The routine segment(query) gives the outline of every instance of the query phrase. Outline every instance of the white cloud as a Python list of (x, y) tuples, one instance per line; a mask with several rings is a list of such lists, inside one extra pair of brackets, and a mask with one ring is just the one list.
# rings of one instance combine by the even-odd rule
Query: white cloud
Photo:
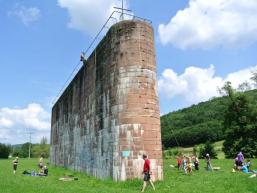
[(0, 127), (9, 127), (13, 125), (12, 121), (3, 117), (1, 118), (0, 119)]
[[(69, 27), (75, 29), (88, 33), (91, 35), (95, 35), (95, 34), (102, 26), (110, 15), (114, 10), (113, 6), (120, 7), (121, 5), (121, 1), (119, 0), (93, 0), (95, 1), (89, 0), (58, 0), (58, 3), (60, 7), (65, 8), (69, 11), (70, 20), (68, 24)], [(127, 6), (127, 3), (125, 3), (125, 6)], [(116, 16), (117, 19), (117, 15), (113, 15)]]
[(40, 19), (41, 14), (41, 10), (36, 7), (27, 7), (17, 4), (13, 10), (8, 12), (8, 15), (11, 16), (15, 16), (19, 18), (22, 22), (23, 24), (28, 25), (31, 23), (35, 22)]
[(192, 66), (185, 69), (184, 74), (183, 72), (180, 76), (171, 69), (164, 70), (158, 82), (159, 90), (160, 94), (162, 94), (166, 97), (171, 98), (180, 97), (187, 102), (191, 104), (196, 103), (207, 100), (215, 96), (219, 96), (217, 88), (221, 88), (227, 80), (228, 81), (232, 82), (232, 85), (235, 89), (240, 84), (246, 81), (251, 82), (250, 78), (252, 75), (251, 71), (257, 70), (257, 66), (251, 67), (235, 72), (229, 74), (224, 78), (215, 75), (215, 69), (213, 65), (209, 66), (211, 67), (205, 68), (201, 68)]
[(182, 49), (194, 49), (196, 48), (207, 49), (215, 47), (224, 47), (228, 48), (231, 47), (236, 48), (245, 46), (257, 41), (257, 1), (255, 0), (190, 0), (187, 8), (178, 11), (174, 17), (170, 20), (168, 24), (160, 24), (158, 30), (160, 39), (163, 45), (170, 43)]
[(25, 108), (0, 108), (0, 139), (4, 139), (12, 144), (17, 143), (23, 143), (28, 141), (27, 135), (25, 133), (29, 131), (33, 131), (32, 141), (37, 142), (44, 136), (47, 136), (49, 139), (50, 127), (50, 113), (43, 109), (41, 105), (36, 103), (32, 103)]

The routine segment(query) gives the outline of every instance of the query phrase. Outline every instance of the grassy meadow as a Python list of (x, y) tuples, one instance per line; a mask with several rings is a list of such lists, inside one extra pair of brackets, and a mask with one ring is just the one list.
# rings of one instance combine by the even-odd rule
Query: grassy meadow
[[(133, 193), (140, 192), (142, 181), (140, 180), (132, 180), (124, 182), (113, 182), (111, 179), (103, 180), (96, 179), (85, 174), (78, 173), (62, 168), (56, 168), (49, 165), (49, 176), (44, 177), (25, 176), (21, 173), (25, 170), (37, 170), (37, 159), (20, 159), (16, 176), (12, 172), (12, 160), (0, 160), (0, 193), (88, 193)], [(208, 172), (203, 169), (205, 164), (203, 160), (200, 161), (200, 171), (194, 171), (192, 175), (186, 175), (174, 168), (170, 168), (170, 164), (175, 165), (176, 161), (174, 160), (164, 160), (164, 181), (156, 182), (155, 181), (156, 191), (153, 191), (149, 186), (145, 192), (155, 192), (164, 193), (168, 192), (181, 193), (234, 193), (238, 192), (243, 193), (257, 193), (257, 178), (249, 178), (250, 174), (236, 173), (232, 173), (233, 160), (219, 159), (212, 162), (213, 166), (217, 166), (221, 167), (221, 171)], [(78, 181), (63, 182), (58, 180), (61, 177), (68, 174), (74, 174), (74, 176), (78, 177)], [(257, 169), (257, 160), (253, 160), (253, 168)]]

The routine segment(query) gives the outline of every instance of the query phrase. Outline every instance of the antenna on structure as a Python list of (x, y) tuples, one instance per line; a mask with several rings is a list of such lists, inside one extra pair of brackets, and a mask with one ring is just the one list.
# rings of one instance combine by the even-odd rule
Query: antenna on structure
[(120, 7), (113, 7), (114, 9), (121, 10), (121, 15), (120, 18), (122, 22), (124, 19), (124, 11), (131, 12), (132, 12), (132, 10), (126, 9), (124, 7), (124, 0), (120, 0), (122, 1), (122, 6)]
[(30, 160), (31, 156), (31, 135), (35, 132), (30, 131), (30, 129), (28, 129), (29, 131), (24, 133), (24, 134), (28, 134), (29, 136), (29, 155), (28, 155)]
[[(114, 10), (104, 24), (100, 30), (92, 40), (91, 42), (85, 51), (86, 52), (82, 52), (80, 56), (80, 59), (77, 64), (74, 68), (70, 75), (68, 77), (63, 85), (57, 95), (54, 99), (52, 103), (53, 104), (55, 104), (59, 99), (66, 86), (70, 83), (75, 74), (76, 73), (77, 73), (79, 68), (82, 62), (84, 66), (85, 65), (87, 60), (86, 55), (89, 55), (89, 52), (97, 41), (97, 40), (102, 32), (103, 32), (104, 28), (107, 28), (108, 21), (109, 23), (111, 19), (112, 19), (116, 20), (116, 24), (119, 20), (115, 17), (114, 18), (114, 14), (119, 13), (117, 14), (121, 14), (120, 17), (120, 19), (124, 20), (124, 15), (128, 16), (134, 19), (136, 19), (147, 22), (151, 25), (152, 21), (148, 19), (137, 16), (136, 16), (132, 13), (128, 13), (128, 12), (132, 12), (132, 10), (126, 9), (124, 7), (124, 0), (120, 0), (122, 1), (122, 5), (120, 9), (120, 7), (115, 7), (113, 8), (118, 10)], [(125, 10), (126, 12), (124, 12)]]

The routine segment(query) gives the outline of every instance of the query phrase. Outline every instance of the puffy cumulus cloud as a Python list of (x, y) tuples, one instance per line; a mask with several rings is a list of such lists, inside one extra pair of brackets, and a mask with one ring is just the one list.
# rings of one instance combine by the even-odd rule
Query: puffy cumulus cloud
[(161, 77), (158, 81), (158, 86), (160, 91), (162, 92), (167, 96), (171, 98), (175, 96), (179, 95), (186, 92), (188, 86), (186, 81), (182, 78), (181, 78), (171, 69), (165, 69)]
[(0, 119), (0, 127), (9, 127), (13, 125), (13, 122), (10, 120), (3, 117)]
[(253, 66), (253, 67), (246, 68), (239, 71), (228, 74), (225, 80), (225, 81), (229, 81), (231, 82), (233, 87), (236, 88), (241, 84), (244, 82), (248, 82), (250, 83), (250, 87), (253, 87), (253, 82), (249, 79), (253, 76), (252, 73), (253, 72), (257, 70), (257, 66)]
[[(95, 35), (95, 34), (101, 27), (105, 22), (110, 15), (114, 10), (113, 6), (120, 7), (121, 5), (121, 1), (119, 0), (93, 0), (95, 1), (89, 0), (58, 0), (58, 5), (63, 8), (67, 8), (70, 18), (70, 22), (69, 20), (68, 26), (75, 29), (88, 33), (91, 35)], [(120, 18), (116, 15), (113, 15), (118, 19)], [(125, 6), (127, 6), (127, 4), (125, 1)]]
[(233, 87), (237, 88), (240, 84), (246, 81), (250, 82), (250, 78), (252, 75), (252, 71), (257, 70), (257, 66), (251, 67), (235, 72), (229, 74), (224, 78), (215, 75), (215, 69), (213, 65), (209, 66), (211, 67), (205, 68), (201, 68), (192, 66), (185, 69), (185, 71), (180, 75), (179, 75), (171, 69), (164, 70), (161, 76), (158, 81), (159, 93), (169, 98), (180, 97), (188, 103), (193, 104), (191, 103), (196, 103), (210, 99), (212, 97), (219, 95), (218, 88), (222, 87), (226, 81), (231, 81)]
[(50, 113), (45, 110), (41, 105), (36, 103), (32, 103), (25, 108), (0, 108), (0, 139), (8, 142), (13, 144), (16, 143), (23, 143), (27, 141), (27, 137), (25, 133), (29, 131), (29, 130), (33, 132), (33, 140), (31, 141), (38, 142), (43, 136), (47, 136), (49, 139), (50, 127)]
[(17, 4), (13, 10), (8, 12), (8, 15), (11, 16), (15, 16), (19, 18), (22, 22), (23, 24), (28, 25), (31, 23), (35, 22), (40, 19), (41, 14), (41, 10), (36, 7), (27, 7)]
[(257, 40), (257, 1), (255, 0), (190, 0), (187, 8), (178, 11), (174, 17), (172, 17), (168, 24), (160, 24), (158, 29), (160, 41), (164, 44), (172, 44), (177, 47), (183, 49), (194, 49), (198, 48), (203, 49), (207, 49), (215, 47), (238, 48), (251, 44)]

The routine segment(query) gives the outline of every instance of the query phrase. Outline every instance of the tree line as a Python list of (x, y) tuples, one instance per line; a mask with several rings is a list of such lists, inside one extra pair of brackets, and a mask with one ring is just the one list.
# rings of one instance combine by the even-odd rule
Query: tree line
[[(41, 143), (34, 144), (27, 142), (23, 144), (19, 145), (13, 145), (4, 144), (0, 143), (0, 158), (6, 159), (7, 158), (10, 156), (15, 157), (26, 158), (30, 156), (30, 157), (34, 157), (36, 158), (42, 156), (46, 158), (50, 157), (49, 156), (49, 152), (50, 146), (47, 142), (47, 138), (45, 137), (43, 137), (40, 142)], [(30, 152), (29, 150), (30, 148)]]

